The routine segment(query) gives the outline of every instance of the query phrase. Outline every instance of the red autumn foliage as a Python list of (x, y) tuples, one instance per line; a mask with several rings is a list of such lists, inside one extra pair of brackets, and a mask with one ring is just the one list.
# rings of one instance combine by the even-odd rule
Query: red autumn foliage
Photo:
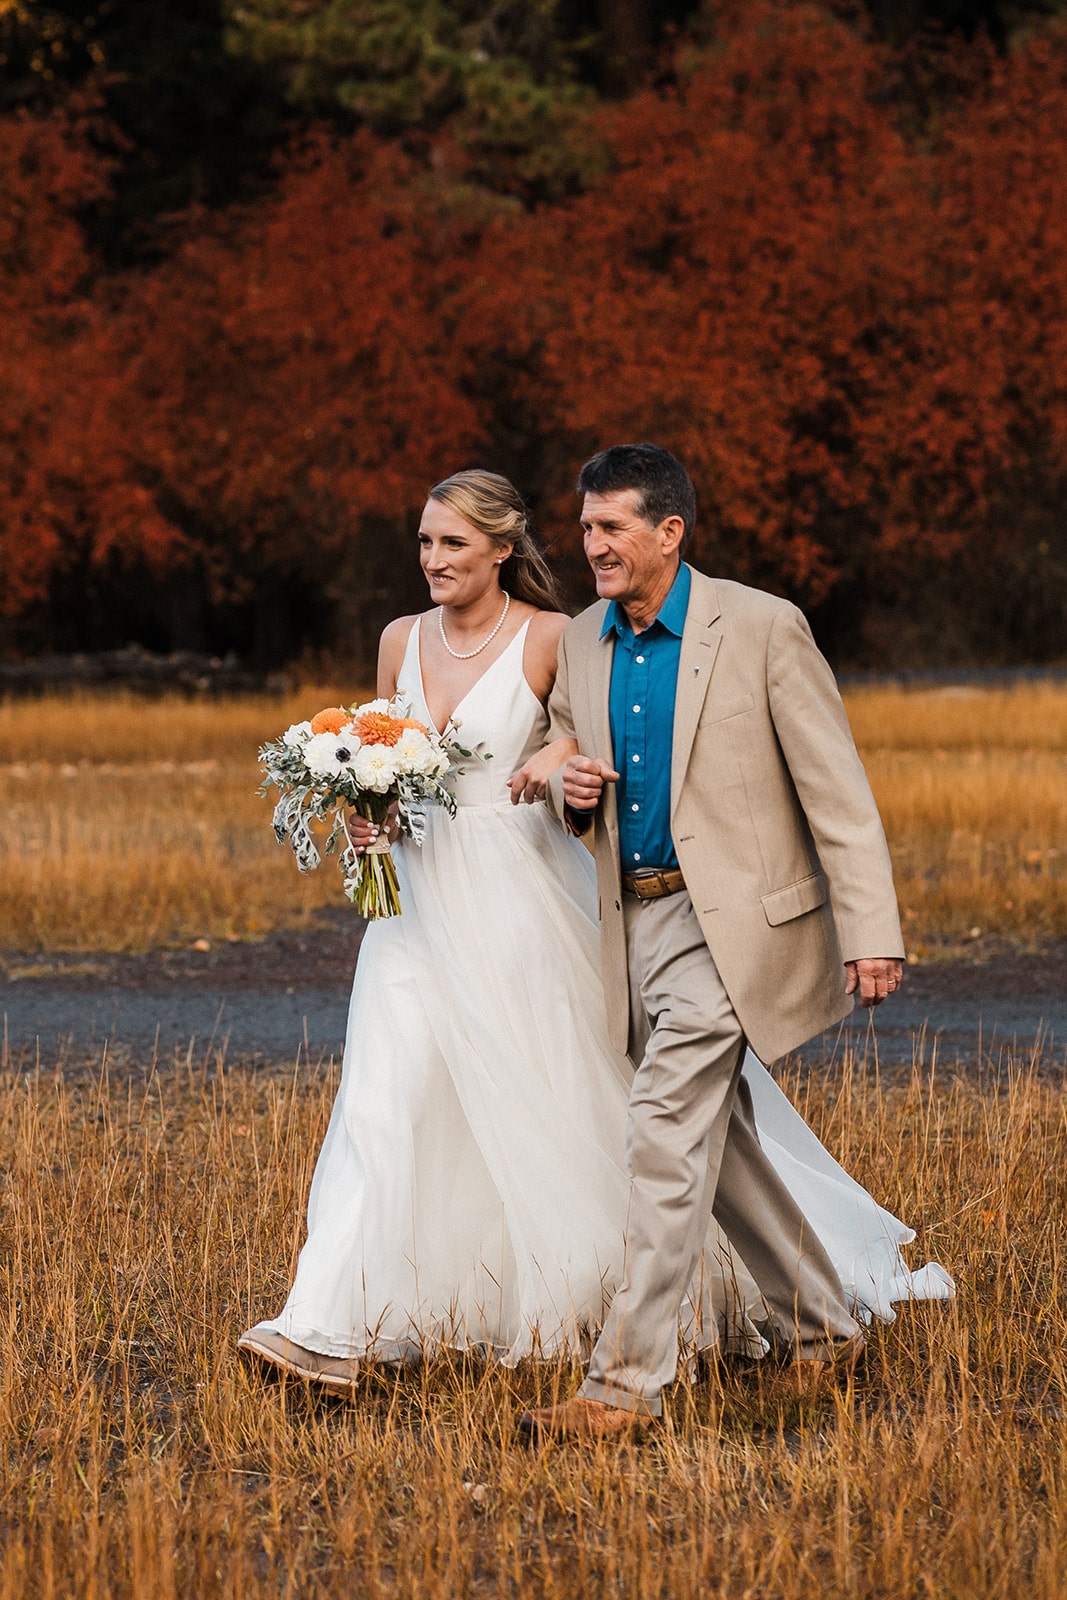
[[(117, 281), (94, 272), (73, 212), (106, 178), (73, 124), (10, 119), (0, 138), (0, 305), (14, 336), (0, 355), (0, 576), (6, 613), (26, 613), (71, 569), (193, 574), (219, 616), (271, 594), (306, 593), (304, 639), (322, 640), (321, 596), (360, 593), (378, 621), (396, 605), (397, 574), (416, 570), (407, 538), (428, 484), (473, 460), (515, 473), (573, 553), (577, 543), (572, 478), (583, 457), (612, 440), (655, 438), (687, 462), (700, 490), (703, 565), (788, 592), (819, 609), (841, 650), (891, 648), (902, 605), (930, 609), (932, 636), (949, 617), (1027, 587), (1014, 646), (1056, 563), (1067, 474), (1067, 30), (1054, 25), (1002, 60), (976, 53), (970, 92), (920, 134), (904, 126), (886, 53), (807, 0), (756, 0), (717, 10), (715, 47), (680, 56), (674, 85), (642, 93), (601, 119), (611, 169), (579, 198), (532, 213), (492, 211), (400, 150), (368, 138), (312, 141), (283, 167), (274, 192), (239, 212), (186, 217), (181, 242), (162, 264)], [(263, 640), (267, 655), (301, 640)]]
[(1063, 482), (1062, 355), (1067, 40), (1047, 41), (998, 66), (980, 99), (950, 118), (935, 146), (909, 145), (877, 91), (888, 74), (880, 51), (811, 5), (754, 2), (735, 14), (728, 38), (670, 93), (648, 92), (622, 109), (612, 133), (617, 169), (594, 191), (492, 241), (488, 280), (499, 286), (491, 335), (497, 359), (528, 376), (524, 402), (561, 441), (568, 464), (611, 439), (651, 437), (673, 448), (689, 465), (701, 489), (706, 558), (741, 577), (771, 583), (816, 604), (837, 587), (899, 593), (913, 570), (954, 558), (975, 539), (1005, 538), (1004, 502), (1030, 465), (1039, 417), (1050, 479)]
[(0, 349), (0, 616), (14, 617), (47, 599), (56, 577), (78, 564), (105, 565), (116, 551), (165, 557), (172, 545), (171, 531), (160, 517), (153, 497), (134, 478), (117, 419), (118, 370), (108, 313), (89, 293), (90, 260), (75, 213), (105, 192), (107, 171), (90, 153), (86, 137), (87, 109), (64, 118), (7, 117), (0, 129)]
[(284, 173), (272, 198), (254, 210), (215, 222), (198, 216), (172, 259), (134, 284), (125, 307), (127, 429), (135, 436), (139, 471), (186, 537), (186, 560), (203, 568), (215, 600), (242, 600), (259, 586), (307, 577), (318, 588), (328, 583), (340, 555), (360, 563), (359, 543), (384, 527), (390, 539), (422, 502), (426, 486), (468, 455), (478, 430), (474, 411), (455, 384), (445, 294), (450, 268), (434, 253), (432, 232), (422, 221), (409, 166), (397, 152), (361, 138), (343, 149), (325, 142), (313, 145)]

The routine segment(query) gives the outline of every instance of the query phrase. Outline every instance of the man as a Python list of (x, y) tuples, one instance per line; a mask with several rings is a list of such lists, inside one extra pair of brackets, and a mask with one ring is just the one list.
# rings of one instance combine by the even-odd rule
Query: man
[(661, 1391), (677, 1371), (677, 1314), (713, 1213), (759, 1284), (796, 1386), (808, 1387), (857, 1359), (863, 1343), (831, 1261), (759, 1145), (747, 1089), (740, 1076), (746, 1041), (764, 1061), (772, 1061), (847, 1015), (854, 995), (874, 1006), (901, 985), (903, 951), (888, 849), (833, 677), (799, 611), (785, 600), (732, 582), (709, 579), (680, 561), (695, 520), (695, 493), (683, 466), (658, 446), (609, 448), (588, 462), (579, 476), (585, 549), (601, 600), (568, 625), (561, 640), (550, 737), (576, 739), (579, 748), (552, 781), (552, 802), (574, 833), (595, 830), (605, 990), (614, 1045), (638, 1062), (631, 1093), (628, 1142), (631, 1188), (623, 1278), (577, 1398), (524, 1416), (520, 1425), (531, 1434), (621, 1434), (641, 1429), (661, 1414)]

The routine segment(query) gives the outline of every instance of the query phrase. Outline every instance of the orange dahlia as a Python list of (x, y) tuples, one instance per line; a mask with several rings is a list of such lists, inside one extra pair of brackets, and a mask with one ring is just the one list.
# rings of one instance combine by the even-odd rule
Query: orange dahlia
[(333, 707), (322, 710), (311, 719), (311, 728), (313, 736), (324, 733), (338, 733), (349, 721), (349, 714), (341, 708)]
[(362, 744), (394, 746), (404, 731), (405, 723), (384, 713), (378, 712), (368, 712), (353, 721), (352, 726)]
[(426, 725), (417, 719), (409, 718), (404, 718), (399, 720), (399, 726), (403, 729), (414, 729), (429, 737), (429, 730)]

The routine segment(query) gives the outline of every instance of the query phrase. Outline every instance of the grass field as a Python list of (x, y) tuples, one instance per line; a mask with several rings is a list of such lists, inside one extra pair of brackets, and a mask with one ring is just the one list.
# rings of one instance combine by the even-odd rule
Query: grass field
[(555, 1446), (539, 1457), (518, 1443), (514, 1417), (525, 1403), (573, 1387), (575, 1371), (556, 1365), (510, 1371), (442, 1359), (399, 1375), (370, 1370), (354, 1400), (318, 1398), (249, 1373), (234, 1358), (241, 1327), (280, 1306), (300, 1239), (307, 1184), (333, 1091), (333, 1073), (226, 1070), (217, 1058), (109, 1081), (106, 1072), (0, 1073), (0, 1300), (7, 1328), (0, 1378), (0, 1592), (4, 1600), (244, 1600), (253, 1597), (489, 1596), (795, 1600), (941, 1596), (978, 1600), (1067, 1594), (1067, 1486), (1064, 1232), (1067, 1185), (1067, 1100), (1060, 1081), (1021, 1062), (997, 1080), (978, 1069), (940, 1077), (925, 1070), (890, 1088), (845, 1063), (790, 1086), (817, 1130), (884, 1202), (921, 1226), (912, 1260), (937, 1257), (956, 1275), (956, 1302), (904, 1308), (895, 1326), (875, 1330), (869, 1373), (852, 1394), (779, 1410), (762, 1399), (753, 1378), (734, 1371), (674, 1390), (664, 1431), (644, 1445)]
[[(341, 897), (334, 863), (303, 879), (269, 830), (270, 802), (257, 798), (256, 748), (297, 718), (357, 693), (328, 686), (282, 700), (239, 700), (217, 703), (100, 697), (0, 703), (0, 948), (28, 952), (49, 949), (102, 950), (257, 937), (275, 926), (304, 924)], [(1032, 941), (1067, 936), (1067, 688), (1036, 685), (1008, 691), (857, 690), (848, 696), (849, 711), (890, 838), (907, 940), (918, 954), (984, 937)]]
[[(521, 1407), (573, 1389), (578, 1369), (556, 1363), (507, 1371), (456, 1358), (399, 1373), (371, 1368), (351, 1401), (267, 1381), (237, 1363), (234, 1343), (244, 1325), (280, 1307), (301, 1241), (308, 1184), (336, 1084), (332, 1065), (252, 1070), (213, 1054), (174, 1065), (60, 1063), (31, 1075), (0, 1056), (0, 1302), (7, 1328), (0, 1378), (0, 1600), (362, 1600), (367, 1597), (677, 1600), (895, 1600), (915, 1596), (996, 1600), (1067, 1595), (1066, 1096), (1061, 1059), (917, 1065), (909, 1080), (888, 1080), (845, 1058), (785, 1084), (829, 1147), (881, 1201), (920, 1228), (911, 1261), (941, 1260), (958, 1280), (956, 1302), (903, 1308), (895, 1325), (873, 1330), (869, 1371), (852, 1392), (780, 1409), (764, 1398), (754, 1374), (730, 1368), (674, 1388), (664, 1429), (643, 1445), (558, 1446), (534, 1455), (519, 1443), (514, 1422)], [(268, 803), (256, 799), (255, 745), (337, 693), (329, 689), (286, 702), (51, 701), (0, 707), (0, 944), (10, 949), (95, 949), (256, 935), (338, 900), (333, 871), (302, 880), (268, 831)], [(849, 696), (849, 710), (889, 831), (910, 941), (921, 950), (992, 935), (1028, 940), (1067, 934), (1067, 870), (1062, 853), (1067, 782), (1067, 691), (1036, 689), (974, 695), (866, 691)]]

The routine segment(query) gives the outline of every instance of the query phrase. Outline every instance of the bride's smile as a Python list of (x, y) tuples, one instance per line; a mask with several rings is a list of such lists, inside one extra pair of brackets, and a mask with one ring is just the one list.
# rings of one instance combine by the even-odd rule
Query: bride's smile
[(497, 620), (501, 604), (500, 567), (512, 550), (509, 544), (502, 545), (474, 527), (448, 505), (430, 499), (424, 508), (419, 530), (420, 562), (428, 581), (432, 598), (441, 605), (458, 614), (451, 626), (458, 631), (474, 633)]

